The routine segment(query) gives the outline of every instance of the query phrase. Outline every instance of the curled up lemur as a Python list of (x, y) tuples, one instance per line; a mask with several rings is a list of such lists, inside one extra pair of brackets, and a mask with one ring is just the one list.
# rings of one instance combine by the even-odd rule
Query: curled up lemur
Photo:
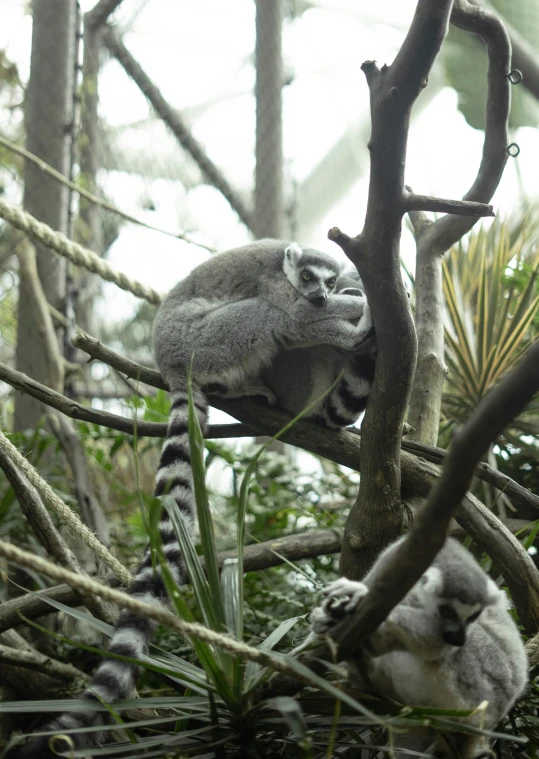
[[(430, 567), (382, 624), (364, 643), (359, 660), (350, 662), (351, 674), (359, 679), (360, 685), (384, 697), (394, 699), (405, 705), (418, 705), (446, 709), (467, 710), (482, 706), (473, 716), (461, 719), (466, 723), (492, 730), (509, 711), (527, 684), (527, 659), (519, 632), (507, 609), (507, 597), (455, 539), (448, 539)], [(436, 757), (458, 757), (462, 759), (486, 759), (492, 755), (482, 736), (471, 733), (436, 734), (433, 729), (415, 728), (406, 732), (399, 730), (394, 732), (392, 744), (397, 759), (403, 759), (413, 751)], [(382, 553), (362, 583), (341, 578), (324, 589), (322, 604), (311, 613), (311, 635), (308, 640), (329, 634), (334, 625), (358, 606), (393, 554), (398, 541)]]
[[(153, 337), (156, 362), (171, 390), (170, 419), (157, 473), (155, 495), (172, 494), (187, 525), (194, 525), (194, 494), (187, 429), (187, 374), (191, 360), (194, 402), (201, 427), (205, 430), (209, 405), (206, 393), (213, 392), (239, 396), (264, 394), (267, 398), (285, 400), (287, 383), (278, 383), (278, 369), (270, 367), (280, 352), (301, 346), (316, 353), (317, 348), (328, 347), (334, 361), (338, 355), (344, 367), (348, 356), (373, 335), (369, 306), (356, 281), (336, 295), (337, 282), (343, 267), (326, 253), (275, 240), (264, 240), (220, 254), (203, 263), (174, 288), (162, 304), (155, 319)], [(132, 695), (140, 668), (121, 660), (107, 659), (99, 666), (82, 698), (90, 703), (97, 698), (109, 702)], [(155, 624), (128, 611), (121, 612), (108, 650), (138, 660), (147, 653)], [(330, 423), (354, 421), (365, 402), (367, 386), (360, 382), (360, 368), (348, 364), (341, 385), (333, 391), (333, 411), (326, 413)], [(107, 740), (105, 732), (80, 733), (80, 728), (108, 724), (108, 713), (88, 711), (67, 712), (51, 723), (47, 729), (57, 735), (66, 734), (78, 750)], [(149, 603), (166, 603), (166, 591), (159, 567), (154, 570), (148, 547), (136, 573), (129, 593)], [(159, 526), (164, 553), (176, 582), (182, 583), (185, 575), (180, 549), (168, 515), (164, 512)], [(35, 737), (14, 755), (35, 759), (51, 759), (59, 754), (69, 755), (70, 745), (63, 737), (54, 738), (55, 754), (48, 747), (48, 737)], [(312, 377), (307, 385), (308, 395), (326, 390), (336, 376), (333, 366), (325, 387)], [(360, 384), (357, 394), (353, 388), (353, 374)], [(295, 397), (293, 403), (303, 408), (307, 403)], [(319, 411), (323, 418), (329, 405)]]

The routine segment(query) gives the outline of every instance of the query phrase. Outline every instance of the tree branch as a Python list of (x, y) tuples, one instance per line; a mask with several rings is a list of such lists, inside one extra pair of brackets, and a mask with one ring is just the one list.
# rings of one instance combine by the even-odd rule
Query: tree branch
[(487, 204), (465, 201), (441, 199), (441, 198), (419, 195), (413, 193), (406, 196), (405, 203), (406, 212), (420, 211), (441, 212), (464, 216), (483, 217), (490, 217), (495, 216), (492, 206)]
[[(56, 529), (48, 511), (44, 506), (38, 492), (28, 481), (4, 449), (0, 446), (0, 465), (12, 487), (23, 512), (31, 528), (39, 542), (45, 549), (58, 563), (74, 572), (85, 573), (74, 554)], [(115, 616), (110, 606), (99, 599), (90, 596), (83, 601), (96, 617), (110, 622), (114, 621)]]
[(410, 29), (392, 65), (379, 68), (371, 60), (362, 65), (370, 91), (372, 130), (369, 145), (371, 160), (369, 192), (365, 224), (360, 235), (352, 239), (335, 229), (330, 230), (329, 237), (338, 243), (359, 271), (372, 312), (377, 339), (378, 353), (375, 376), (362, 428), (363, 441), (361, 467), (362, 474), (358, 498), (348, 517), (341, 556), (341, 570), (344, 575), (357, 579), (365, 573), (383, 548), (401, 533), (400, 479), (400, 446), (405, 412), (412, 384), (416, 358), (416, 336), (400, 271), (399, 248), (402, 217), (406, 207), (404, 172), (410, 113), (415, 100), (425, 85), (432, 65), (447, 32), (452, 0), (419, 0)]
[[(477, 218), (449, 215), (427, 225), (424, 216), (420, 222), (417, 216), (412, 219), (417, 246), (415, 319), (418, 338), (418, 362), (411, 396), (408, 420), (415, 430), (409, 437), (414, 440), (433, 445), (437, 442), (443, 387), (447, 370), (444, 360), (442, 270), (442, 257), (446, 250), (472, 228)], [(483, 155), (476, 179), (462, 202), (489, 203), (501, 179), (507, 159), (507, 126), (510, 98), (510, 84), (507, 75), (510, 69), (510, 47), (505, 30), (494, 14), (474, 6), (465, 0), (456, 0), (450, 21), (457, 26), (480, 36), (486, 46), (489, 61), (488, 76), (488, 88)]]
[(117, 32), (110, 27), (105, 27), (102, 41), (146, 97), (161, 119), (169, 128), (180, 144), (191, 156), (209, 182), (220, 191), (246, 227), (254, 233), (254, 227), (251, 210), (247, 208), (244, 202), (232, 187), (221, 171), (210, 159), (203, 148), (195, 139), (178, 111), (170, 106), (161, 93), (123, 43)]
[(85, 23), (87, 23), (94, 28), (96, 28), (103, 25), (120, 4), (121, 4), (122, 0), (98, 0), (92, 9), (85, 14)]
[[(245, 572), (258, 571), (282, 564), (286, 560), (293, 562), (322, 555), (332, 554), (340, 552), (342, 539), (342, 530), (334, 528), (306, 532), (245, 546), (244, 551), (244, 568)], [(84, 603), (79, 593), (66, 585), (60, 585), (37, 593), (27, 594), (0, 604), (0, 634), (4, 631), (24, 623), (20, 615), (32, 619), (57, 611), (44, 599), (48, 597), (68, 606), (76, 606)], [(227, 558), (237, 558), (237, 551), (218, 552), (217, 558), (219, 569)]]
[[(167, 423), (137, 421), (111, 413), (85, 406), (55, 391), (25, 375), (0, 362), (0, 378), (20, 392), (28, 394), (40, 400), (48, 406), (54, 408), (73, 419), (101, 425), (105, 427), (133, 435), (136, 427), (137, 435), (141, 437), (153, 437), (162, 438), (166, 437)], [(219, 439), (233, 437), (252, 437), (256, 435), (256, 431), (244, 424), (232, 424), (210, 425), (207, 436), (210, 439)]]
[(520, 71), (523, 75), (522, 84), (535, 98), (539, 100), (539, 65), (536, 51), (528, 41), (509, 23), (505, 17), (501, 15), (499, 10), (492, 7), (491, 3), (475, 0), (471, 0), (473, 4), (487, 9), (498, 15), (505, 28), (510, 40), (512, 55), (512, 68)]
[[(286, 412), (268, 407), (264, 402), (251, 399), (232, 400), (212, 398), (212, 405), (234, 416), (243, 418), (247, 423), (234, 423), (209, 426), (207, 439), (232, 438), (274, 434), (287, 424), (291, 418)], [(287, 443), (307, 450), (350, 468), (357, 468), (359, 456), (359, 430), (352, 428), (338, 432), (324, 428), (324, 437), (320, 436), (320, 425), (307, 420), (297, 424), (283, 438)], [(156, 388), (169, 389), (159, 373), (113, 352), (96, 339), (85, 335), (77, 335), (73, 341), (75, 345), (88, 353), (95, 359), (105, 363), (130, 377), (135, 377)], [(476, 473), (477, 477), (503, 492), (517, 503), (539, 509), (539, 498), (506, 475), (492, 468), (485, 462), (479, 462)], [(14, 370), (4, 373), (5, 365), (0, 363), (0, 378), (22, 391), (31, 394), (36, 391), (40, 398), (47, 397), (53, 407), (69, 415), (74, 401), (63, 396), (59, 399), (51, 394), (48, 388), (20, 373), (16, 373), (17, 385), (9, 380)], [(75, 418), (80, 418), (80, 407), (87, 413), (87, 421), (114, 429), (121, 425), (121, 430), (134, 435), (135, 428), (133, 420), (75, 404)], [(436, 464), (442, 464), (448, 452), (443, 449), (404, 439), (400, 442), (402, 449)], [(138, 422), (137, 433), (140, 437), (166, 437), (166, 423), (151, 423), (148, 429), (145, 422)]]
[(57, 661), (36, 651), (35, 652), (19, 650), (0, 644), (0, 663), (13, 665), (27, 669), (43, 673), (62, 681), (71, 682), (74, 678), (79, 678), (84, 681), (88, 681), (88, 676), (74, 666)]
[[(440, 477), (432, 489), (425, 505), (416, 518), (414, 526), (399, 546), (391, 560), (354, 615), (340, 624), (332, 635), (338, 646), (338, 659), (345, 659), (357, 651), (360, 643), (378, 627), (423, 574), (445, 542), (451, 517), (466, 494), (478, 460), (507, 425), (523, 410), (539, 389), (539, 342), (530, 348), (514, 371), (489, 393), (455, 437)], [(320, 657), (320, 650), (313, 655)]]

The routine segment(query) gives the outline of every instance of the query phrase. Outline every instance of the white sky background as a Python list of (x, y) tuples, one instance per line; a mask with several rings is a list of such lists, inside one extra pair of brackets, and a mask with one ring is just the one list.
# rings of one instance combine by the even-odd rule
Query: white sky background
[[(125, 0), (112, 19), (127, 30), (123, 40), (172, 106), (193, 117), (191, 130), (230, 181), (249, 201), (253, 183), (255, 118), (253, 53), (255, 42), (255, 0)], [(411, 21), (417, 0), (315, 0), (316, 7), (285, 23), (283, 43), (286, 70), (292, 75), (292, 83), (284, 90), (284, 146), (288, 170), (294, 182), (302, 182), (352, 122), (369, 118), (368, 89), (360, 67), (363, 60), (376, 59), (380, 64), (391, 63)], [(405, 179), (417, 192), (459, 199), (476, 177), (484, 134), (469, 127), (457, 109), (457, 94), (446, 86), (412, 122)], [(220, 250), (249, 241), (249, 235), (217, 191), (204, 185), (186, 194), (179, 184), (168, 180), (146, 180), (122, 172), (100, 173), (100, 180), (109, 197), (118, 206), (152, 224), (174, 230), (186, 225)], [(127, 223), (109, 252), (110, 265), (164, 293), (207, 255), (201, 249)], [(115, 60), (107, 60), (99, 80), (100, 116), (109, 126), (119, 128), (149, 118), (152, 108)], [(520, 158), (510, 160), (493, 202), (499, 215), (510, 213), (521, 197), (521, 186), (530, 198), (538, 197), (539, 129), (521, 129), (511, 139), (520, 143)], [(23, 0), (0, 0), (0, 46), (17, 65), (24, 82), (28, 78), (32, 24)], [(334, 225), (353, 235), (362, 228), (367, 195), (366, 176), (300, 241), (337, 254), (337, 248), (326, 239), (327, 230)], [(163, 156), (180, 150), (161, 123), (122, 131), (120, 144), (162, 162)], [(137, 300), (107, 284), (98, 310), (108, 321), (130, 315)], [(413, 271), (414, 244), (409, 232), (403, 232), (403, 257)], [(367, 169), (366, 144), (357, 144), (357, 154)], [(83, 12), (94, 6), (96, 0), (80, 0)], [(149, 199), (156, 210), (143, 210)], [(515, 169), (518, 160), (520, 179)]]
[[(193, 133), (232, 183), (250, 199), (254, 162), (254, 72), (253, 65), (255, 8), (253, 0), (124, 0), (113, 19), (130, 28), (123, 40), (170, 103), (184, 113), (204, 103), (212, 103), (192, 125)], [(379, 0), (375, 7), (367, 0), (317, 0), (316, 7), (284, 25), (284, 65), (294, 78), (284, 95), (284, 138), (286, 163), (295, 182), (301, 182), (342, 134), (347, 124), (368, 116), (368, 89), (359, 65), (368, 59), (391, 63), (411, 20), (417, 0)], [(480, 159), (483, 134), (469, 127), (458, 111), (455, 91), (445, 87), (411, 124), (406, 179), (418, 192), (459, 199), (473, 181)], [(199, 230), (203, 239), (221, 249), (248, 241), (249, 236), (218, 192), (204, 185), (186, 195), (174, 182), (139, 180), (125, 173), (113, 172), (99, 177), (113, 203), (157, 226), (177, 230), (186, 217), (192, 229)], [(200, 249), (126, 223), (109, 254), (111, 265), (163, 292), (205, 257)], [(120, 127), (149, 118), (151, 107), (115, 60), (106, 62), (99, 81), (101, 118), (112, 127)], [(0, 45), (17, 64), (23, 79), (27, 80), (30, 55), (31, 17), (24, 13), (24, 0), (0, 0)], [(311, 232), (308, 239), (299, 240), (335, 253), (337, 248), (326, 240), (327, 229), (335, 225), (352, 234), (362, 227), (367, 192), (366, 176)], [(531, 197), (537, 196), (539, 131), (521, 128), (515, 137), (523, 152), (518, 160), (523, 188)], [(162, 125), (125, 131), (122, 144), (156, 156), (175, 148)], [(521, 195), (514, 160), (510, 160), (494, 202), (498, 214), (510, 212)], [(133, 305), (111, 285), (107, 285), (106, 314), (127, 315)], [(414, 243), (405, 231), (402, 252), (413, 269)], [(80, 0), (83, 12), (93, 6), (96, 0)], [(150, 199), (156, 211), (144, 211), (140, 204)], [(367, 150), (366, 145), (357, 145), (358, 154)]]

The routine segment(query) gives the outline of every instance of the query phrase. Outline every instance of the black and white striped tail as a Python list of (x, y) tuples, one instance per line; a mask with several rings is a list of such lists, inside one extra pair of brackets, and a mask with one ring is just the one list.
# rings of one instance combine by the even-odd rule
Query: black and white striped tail
[[(195, 504), (188, 435), (188, 398), (186, 390), (173, 391), (167, 435), (161, 454), (156, 479), (155, 495), (172, 494), (191, 532), (195, 522)], [(108, 703), (132, 696), (141, 669), (135, 665), (115, 659), (105, 659), (98, 668), (88, 689), (80, 697), (94, 702), (97, 696)], [(119, 617), (109, 648), (110, 652), (137, 659), (147, 654), (155, 626), (153, 622), (130, 611), (123, 611)], [(153, 569), (149, 545), (135, 575), (129, 594), (144, 602), (157, 605), (167, 605), (167, 596), (160, 568)], [(185, 576), (182, 555), (168, 514), (164, 511), (159, 527), (163, 550), (173, 576), (177, 583), (183, 583)], [(67, 730), (108, 724), (108, 712), (67, 712), (55, 720), (46, 728), (60, 734)], [(30, 741), (20, 750), (9, 755), (9, 759), (52, 759), (64, 750), (69, 755), (69, 744), (58, 737), (54, 742), (56, 755), (48, 749), (49, 738), (37, 738)], [(106, 739), (105, 733), (94, 732), (88, 734), (74, 733), (69, 736), (77, 749), (92, 747)], [(208, 408), (206, 398), (199, 391), (194, 391), (194, 400), (201, 429), (205, 432)]]
[(330, 427), (341, 428), (355, 423), (360, 415), (365, 409), (374, 377), (375, 365), (375, 357), (370, 353), (354, 355), (350, 357), (342, 378), (339, 384), (330, 394), (322, 411), (325, 424)]

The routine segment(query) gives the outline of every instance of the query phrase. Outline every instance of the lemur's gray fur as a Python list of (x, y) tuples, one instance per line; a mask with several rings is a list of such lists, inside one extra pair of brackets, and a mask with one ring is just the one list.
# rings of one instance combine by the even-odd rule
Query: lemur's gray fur
[[(341, 371), (345, 372), (339, 384), (312, 409), (307, 416), (318, 419), (330, 428), (341, 428), (353, 424), (365, 409), (374, 376), (376, 349), (373, 322), (367, 302), (362, 319), (366, 332), (361, 344), (352, 352), (329, 345), (293, 348), (279, 351), (270, 366), (262, 370), (262, 380), (275, 396), (280, 406), (295, 415), (312, 404), (334, 383)], [(353, 295), (364, 298), (363, 285), (356, 270), (343, 272), (337, 281), (336, 295)]]
[[(194, 401), (202, 431), (206, 428), (208, 409), (207, 392), (221, 392), (228, 395), (264, 394), (271, 400), (275, 395), (263, 384), (261, 373), (285, 345), (289, 348), (325, 345), (346, 352), (354, 351), (370, 332), (372, 324), (365, 298), (357, 294), (333, 294), (342, 267), (326, 253), (275, 240), (263, 240), (219, 255), (203, 263), (173, 289), (161, 306), (155, 319), (153, 337), (156, 362), (171, 390), (171, 407), (168, 429), (157, 472), (155, 494), (171, 493), (184, 519), (192, 528), (195, 508), (187, 426), (187, 373), (192, 361)], [(107, 659), (98, 668), (87, 691), (81, 695), (90, 702), (99, 697), (109, 703), (133, 694), (139, 671), (137, 666), (116, 659)], [(154, 623), (125, 610), (120, 616), (109, 648), (111, 652), (139, 660), (147, 654), (154, 627)], [(80, 728), (108, 723), (107, 713), (87, 712), (65, 713), (47, 728), (57, 734), (68, 733), (77, 748), (85, 748), (107, 739), (105, 732), (79, 733)], [(129, 592), (137, 598), (155, 604), (166, 603), (166, 592), (160, 569), (155, 570), (147, 548)], [(169, 517), (164, 511), (159, 527), (164, 552), (175, 580), (181, 585), (185, 577), (182, 555)], [(70, 749), (61, 737), (55, 740), (56, 755), (47, 746), (48, 738), (35, 738), (15, 755), (35, 759), (49, 759)]]
[[(379, 628), (367, 640), (363, 649), (363, 666), (369, 683), (380, 695), (394, 699), (406, 705), (418, 705), (448, 709), (472, 709), (487, 701), (487, 709), (462, 720), (492, 730), (509, 711), (527, 684), (527, 660), (519, 632), (507, 609), (507, 597), (479, 566), (469, 552), (453, 539), (448, 539), (430, 567)], [(323, 601), (311, 614), (311, 639), (330, 633), (331, 627), (357, 607), (392, 555), (401, 538), (382, 553), (362, 583), (341, 578), (325, 588)], [(397, 749), (420, 751), (436, 757), (458, 756), (462, 759), (477, 759), (490, 757), (489, 747), (479, 735), (452, 733), (444, 738), (432, 730), (419, 728), (394, 735), (395, 756), (403, 759), (409, 755)]]

